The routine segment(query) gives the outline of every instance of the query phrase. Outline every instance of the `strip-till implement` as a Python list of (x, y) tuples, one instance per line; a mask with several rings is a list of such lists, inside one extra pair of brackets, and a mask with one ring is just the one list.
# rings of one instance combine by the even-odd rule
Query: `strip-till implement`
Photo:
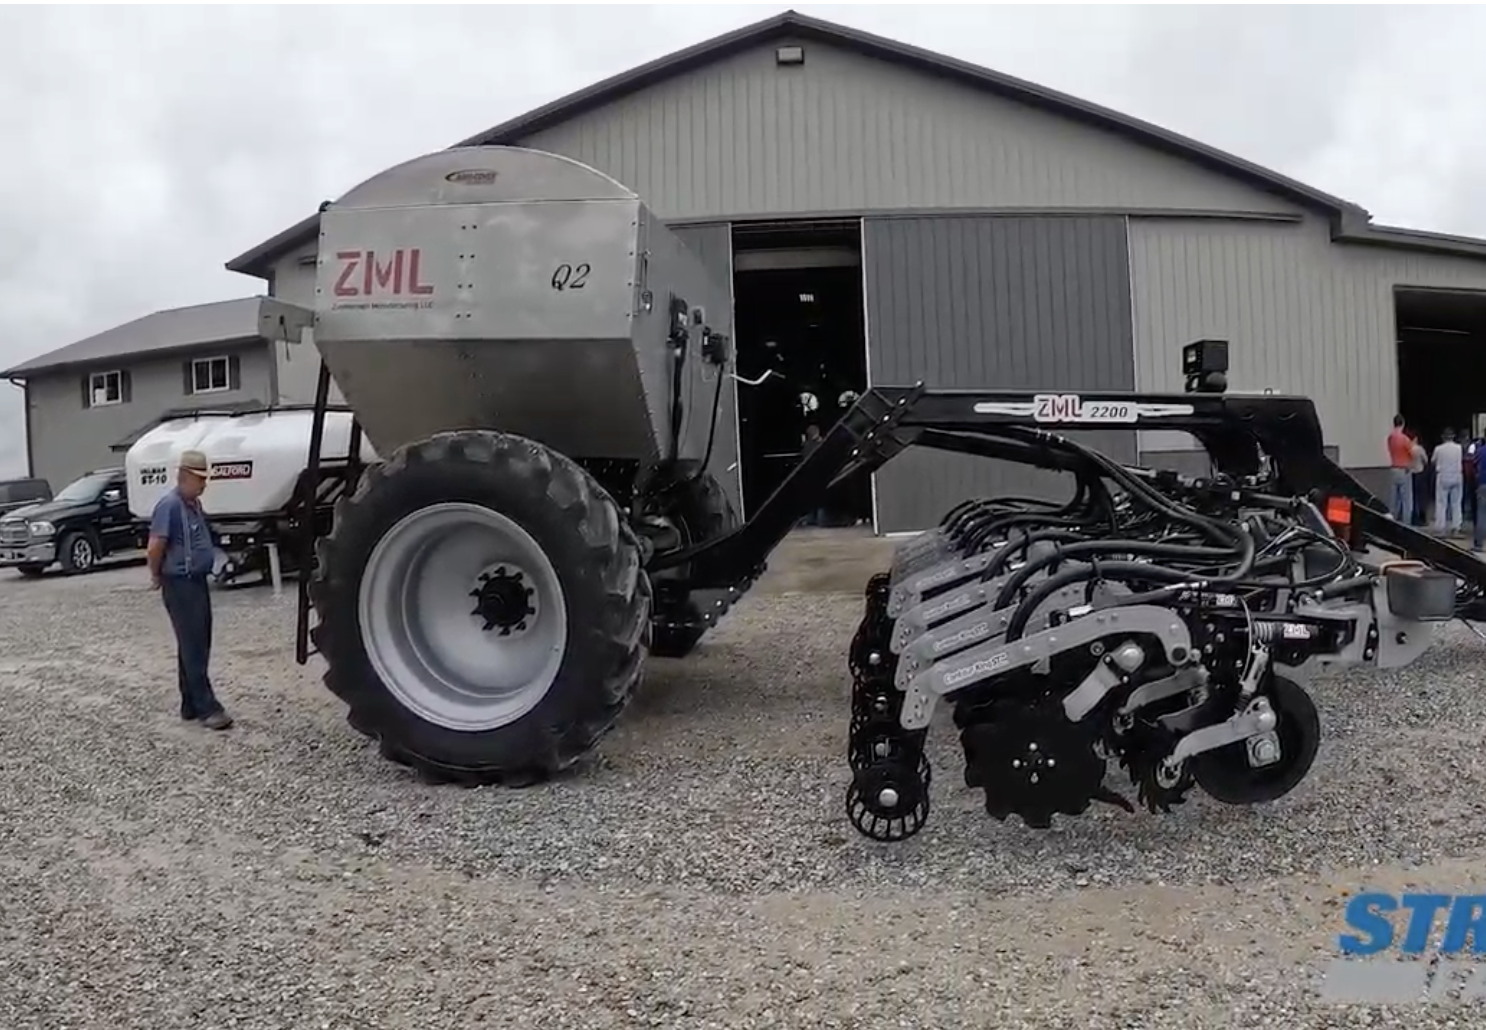
[[(852, 643), (848, 816), (874, 840), (905, 839), (927, 820), (931, 776), (923, 745), (934, 711), (946, 704), (961, 735), (967, 784), (984, 791), (988, 813), (1040, 826), (1101, 801), (1134, 808), (1106, 783), (1107, 759), (1117, 759), (1146, 808), (1166, 811), (1195, 786), (1230, 804), (1265, 802), (1289, 792), (1308, 772), (1320, 738), (1316, 710), (1299, 681), (1322, 664), (1406, 665), (1429, 646), (1434, 625), (1479, 607), (1486, 563), (1386, 517), (1381, 502), (1326, 457), (1315, 407), (1307, 398), (1221, 393), (1227, 350), (1209, 342), (1189, 348), (1187, 394), (1023, 393), (878, 386), (868, 389), (760, 507), (740, 522), (727, 293), (627, 188), (574, 161), (516, 147), (441, 151), (382, 173), (323, 211), (315, 342), (323, 359), (316, 410), (338, 389), (384, 462), (321, 469), (312, 439), (305, 497), (336, 476), (348, 485), (328, 534), (305, 518), (297, 658), (324, 657), (326, 685), (348, 705), (351, 724), (430, 779), (468, 783), (532, 783), (576, 762), (614, 725), (641, 676), (646, 653), (683, 656), (758, 577), (770, 552), (833, 485), (870, 473), (912, 446), (1062, 471), (1077, 487), (1068, 503), (989, 498), (962, 503), (868, 583), (865, 615)], [(1122, 465), (1061, 435), (1071, 429), (1185, 430), (1207, 451), (1213, 471), (1200, 479)]]

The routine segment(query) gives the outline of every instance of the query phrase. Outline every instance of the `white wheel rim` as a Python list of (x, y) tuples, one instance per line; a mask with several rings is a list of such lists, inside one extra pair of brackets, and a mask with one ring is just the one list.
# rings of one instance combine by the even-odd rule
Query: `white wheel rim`
[(561, 665), (568, 637), (565, 598), (557, 572), (535, 539), (513, 520), (483, 505), (450, 502), (419, 509), (396, 523), (376, 545), (364, 569), (357, 603), (364, 652), (386, 689), (407, 709), (427, 722), (455, 731), (480, 732), (506, 726), (530, 712), (547, 694)]

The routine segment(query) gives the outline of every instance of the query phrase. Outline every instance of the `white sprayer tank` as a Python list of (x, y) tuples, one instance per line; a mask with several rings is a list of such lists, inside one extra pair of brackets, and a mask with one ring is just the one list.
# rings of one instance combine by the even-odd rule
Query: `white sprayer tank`
[[(181, 452), (194, 449), (205, 453), (212, 477), (201, 501), (206, 514), (215, 517), (264, 516), (286, 509), (302, 472), (307, 469), (313, 416), (312, 410), (289, 409), (236, 414), (205, 414), (166, 421), (150, 430), (129, 449), (125, 459), (129, 507), (135, 518), (149, 519), (158, 500), (174, 485)], [(343, 461), (348, 457), (352, 415), (345, 411), (328, 411), (325, 417), (321, 454), (321, 462)], [(371, 445), (363, 437), (360, 457), (365, 463), (379, 460)]]

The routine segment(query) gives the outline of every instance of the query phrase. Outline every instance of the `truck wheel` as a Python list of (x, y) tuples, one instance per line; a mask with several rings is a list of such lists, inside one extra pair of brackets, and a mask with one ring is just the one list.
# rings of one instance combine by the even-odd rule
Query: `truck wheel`
[[(657, 594), (649, 650), (655, 657), (682, 658), (693, 651), (706, 631), (725, 613), (733, 598), (725, 591), (688, 592), (668, 590), (657, 581)], [(679, 462), (671, 474), (674, 486), (662, 487), (658, 493), (672, 493), (666, 512), (680, 528), (687, 546), (718, 537), (736, 528), (738, 524), (735, 508), (715, 478), (706, 472), (691, 480), (697, 470), (695, 462)]]
[(64, 574), (84, 573), (93, 568), (97, 559), (97, 553), (93, 541), (86, 533), (75, 531), (65, 535), (60, 541), (58, 549), (58, 558)]
[(354, 728), (379, 740), (383, 754), (438, 782), (525, 784), (545, 779), (582, 758), (617, 721), (641, 676), (651, 596), (636, 536), (612, 499), (579, 465), (526, 438), (486, 431), (460, 431), (411, 444), (368, 471), (354, 495), (339, 502), (331, 534), (321, 540), (311, 594), (319, 619), (313, 638), (328, 666), (325, 685), (347, 704)]

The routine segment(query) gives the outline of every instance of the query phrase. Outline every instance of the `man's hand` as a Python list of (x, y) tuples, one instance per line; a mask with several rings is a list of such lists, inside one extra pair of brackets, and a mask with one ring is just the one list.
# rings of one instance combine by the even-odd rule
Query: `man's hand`
[(152, 590), (160, 590), (160, 570), (167, 544), (166, 540), (158, 534), (152, 533), (148, 537), (146, 550), (147, 556), (147, 566), (149, 570)]

